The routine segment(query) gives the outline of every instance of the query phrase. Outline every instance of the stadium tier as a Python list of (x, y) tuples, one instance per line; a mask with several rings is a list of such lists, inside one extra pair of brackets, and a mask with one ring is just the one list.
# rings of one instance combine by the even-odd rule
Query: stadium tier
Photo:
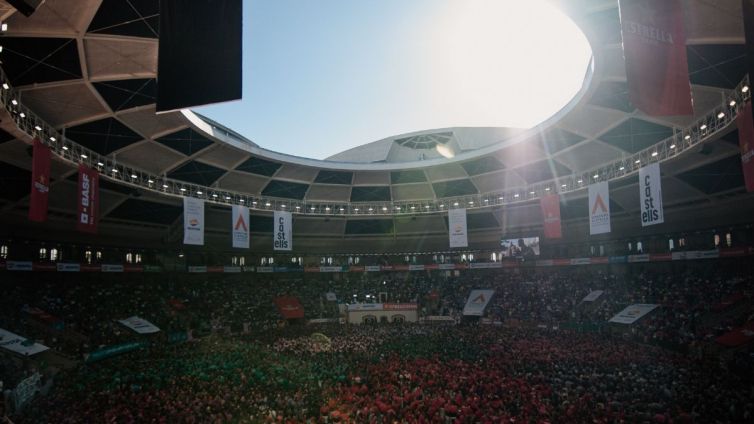
[[(529, 127), (452, 125), (397, 134), (315, 159), (279, 152), (259, 137), (254, 142), (212, 114), (183, 107), (261, 94), (241, 90), (246, 17), (272, 10), (261, 1), (221, 0), (184, 3), (180, 0), (0, 0), (0, 389), (0, 423), (460, 423), (754, 423), (754, 118), (750, 89), (754, 66), (754, 3), (750, 0), (548, 0), (580, 30), (592, 52), (569, 100), (552, 115)], [(514, 5), (474, 2), (491, 16)], [(552, 49), (548, 68), (555, 75), (567, 65)], [(535, 7), (528, 18), (535, 29), (546, 11)], [(421, 13), (444, 28), (439, 14)], [(269, 40), (262, 48), (283, 56)], [(304, 125), (284, 115), (284, 126)], [(461, 13), (447, 22), (472, 19)], [(409, 65), (392, 63), (389, 72)]]

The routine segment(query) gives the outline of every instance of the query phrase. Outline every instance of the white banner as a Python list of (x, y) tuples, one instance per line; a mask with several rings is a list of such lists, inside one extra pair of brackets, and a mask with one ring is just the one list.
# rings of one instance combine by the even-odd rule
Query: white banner
[(639, 173), (640, 203), (641, 218), (642, 226), (646, 226), (664, 223), (661, 183), (661, 176), (659, 163), (655, 163), (650, 165), (640, 168)]
[(469, 264), (469, 268), (474, 269), (493, 269), (502, 268), (502, 262), (489, 262), (485, 263), (471, 263)]
[(484, 290), (472, 290), (463, 309), (463, 315), (466, 316), (470, 315), (473, 316), (482, 316), (485, 309), (495, 291), (490, 289)]
[(611, 232), (610, 213), (609, 188), (608, 182), (600, 182), (598, 183), (589, 185), (588, 189), (590, 228), (590, 235), (595, 235)]
[(148, 334), (155, 333), (161, 330), (153, 324), (148, 321), (141, 318), (137, 316), (134, 316), (118, 321), (127, 327), (140, 334)]
[(203, 200), (190, 197), (184, 197), (184, 244), (193, 245), (204, 245), (204, 202)]
[(292, 215), (290, 212), (276, 211), (274, 213), (274, 219), (273, 240), (274, 250), (292, 251)]
[(659, 306), (656, 304), (634, 304), (627, 307), (609, 320), (608, 322), (626, 324), (631, 324), (635, 322)]
[(237, 266), (224, 266), (223, 268), (223, 272), (226, 273), (238, 273), (242, 272), (242, 271), (241, 267)]
[(25, 356), (29, 356), (48, 350), (48, 347), (25, 338), (16, 334), (0, 328), (0, 347)]
[(459, 247), (468, 247), (467, 232), (467, 222), (466, 211), (465, 207), (460, 209), (452, 209), (448, 210), (449, 243), (450, 248)]
[(365, 272), (379, 272), (381, 271), (381, 267), (378, 265), (368, 265), (363, 268), (365, 268)]
[(191, 273), (206, 273), (207, 271), (207, 266), (188, 266), (188, 272)]
[(249, 210), (246, 206), (234, 205), (232, 208), (232, 247), (237, 248), (242, 248), (249, 249)]
[(599, 298), (603, 293), (603, 290), (595, 290), (593, 291), (592, 291), (586, 296), (581, 300), (584, 302), (593, 302)]

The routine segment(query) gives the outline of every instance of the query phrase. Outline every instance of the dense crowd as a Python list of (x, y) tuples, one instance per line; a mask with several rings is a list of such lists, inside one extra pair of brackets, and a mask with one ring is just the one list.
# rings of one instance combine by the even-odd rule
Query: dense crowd
[[(80, 363), (83, 354), (100, 348), (134, 341), (147, 342), (128, 354), (58, 372), (54, 357), (35, 360), (0, 354), (0, 380), (7, 389), (37, 370), (56, 374), (53, 392), (34, 401), (16, 420), (23, 422), (461, 422), (751, 422), (754, 409), (750, 346), (736, 354), (716, 351), (714, 338), (751, 319), (753, 284), (748, 265), (714, 267), (701, 265), (678, 268), (629, 266), (616, 273), (589, 267), (421, 273), (384, 273), (303, 275), (197, 275), (177, 274), (103, 275), (17, 274), (0, 282), (0, 327), (30, 337), (52, 347), (54, 354)], [(339, 304), (358, 302), (417, 302), (421, 317), (436, 315), (459, 317), (470, 291), (478, 287), (496, 290), (482, 322), (463, 322), (457, 326), (406, 325), (362, 326), (284, 322), (272, 299), (289, 294), (300, 299), (308, 318), (339, 318)], [(617, 328), (606, 323), (611, 316), (632, 303), (655, 303), (662, 306), (634, 325)], [(147, 319), (163, 330), (155, 336), (138, 335), (116, 321), (134, 315)], [(190, 330), (195, 339), (182, 343), (168, 343), (167, 335)], [(595, 289), (604, 291), (594, 302), (584, 302), (584, 297)]]

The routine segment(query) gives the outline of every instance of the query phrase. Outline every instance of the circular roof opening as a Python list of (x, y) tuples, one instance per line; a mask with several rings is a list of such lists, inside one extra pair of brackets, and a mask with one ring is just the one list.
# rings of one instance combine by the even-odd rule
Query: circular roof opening
[(567, 104), (581, 89), (592, 53), (585, 35), (568, 17), (545, 0), (514, 2), (491, 0), (436, 0), (360, 2), (341, 0), (307, 3), (286, 0), (271, 2), (253, 2), (244, 9), (244, 91), (243, 101), (200, 108), (199, 112), (243, 134), (262, 147), (289, 154), (320, 159), (378, 139), (419, 130), (453, 127), (532, 127), (550, 117)]

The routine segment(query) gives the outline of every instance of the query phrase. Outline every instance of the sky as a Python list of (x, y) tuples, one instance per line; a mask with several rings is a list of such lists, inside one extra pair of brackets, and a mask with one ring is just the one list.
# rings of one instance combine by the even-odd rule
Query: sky
[(457, 126), (495, 126), (529, 128), (545, 120), (566, 105), (582, 86), (591, 54), (586, 38), (572, 21), (543, 0), (243, 0), (243, 100), (193, 109), (240, 133), (262, 147), (287, 154), (318, 159), (383, 138), (414, 131)]

